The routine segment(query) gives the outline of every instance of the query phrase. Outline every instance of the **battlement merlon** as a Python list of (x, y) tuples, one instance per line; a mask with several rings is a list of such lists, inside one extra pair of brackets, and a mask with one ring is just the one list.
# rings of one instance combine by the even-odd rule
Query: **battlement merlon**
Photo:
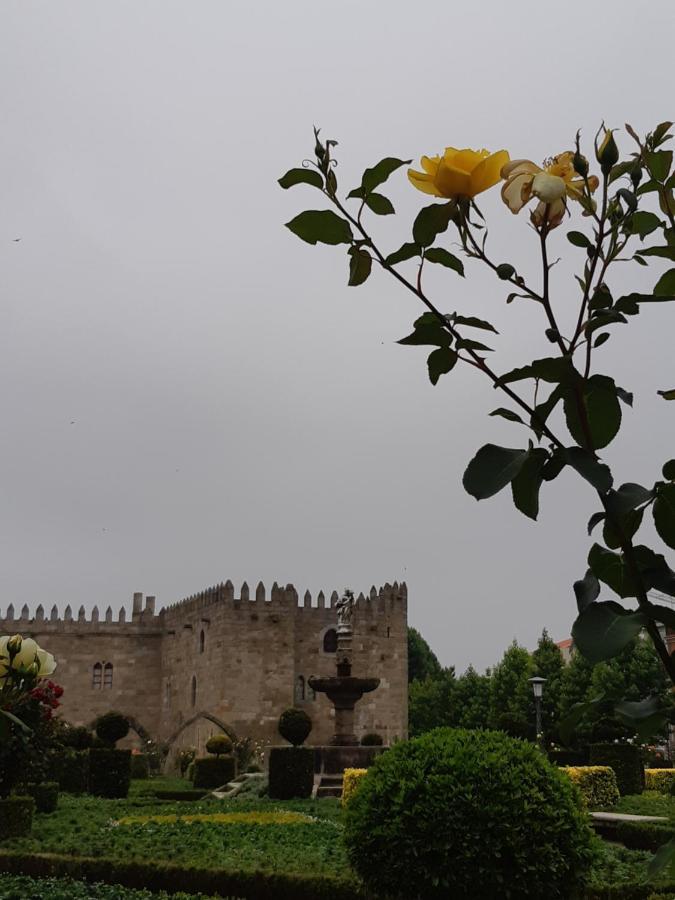
[[(86, 633), (111, 631), (115, 633), (137, 633), (162, 632), (166, 626), (166, 619), (180, 618), (219, 603), (229, 604), (233, 609), (255, 609), (259, 607), (293, 610), (302, 615), (320, 614), (324, 617), (327, 610), (334, 610), (339, 597), (338, 592), (334, 590), (328, 599), (322, 590), (314, 598), (308, 590), (300, 597), (292, 583), (280, 588), (276, 581), (272, 587), (268, 599), (265, 587), (260, 581), (253, 594), (245, 581), (242, 585), (240, 595), (236, 598), (233, 583), (228, 580), (166, 607), (155, 613), (156, 597), (148, 594), (143, 603), (143, 593), (134, 592), (131, 618), (127, 618), (125, 606), (120, 607), (116, 620), (109, 605), (102, 618), (97, 605), (87, 614), (84, 606), (80, 606), (75, 618), (70, 604), (66, 606), (62, 618), (55, 603), (47, 619), (42, 603), (37, 606), (32, 617), (27, 604), (23, 605), (17, 618), (14, 605), (10, 603), (4, 616), (0, 616), (0, 633), (8, 634), (38, 631), (42, 632), (61, 631)], [(367, 594), (361, 593), (355, 598), (355, 610), (369, 616), (396, 611), (407, 613), (407, 587), (406, 582), (387, 584), (377, 589), (373, 585)]]

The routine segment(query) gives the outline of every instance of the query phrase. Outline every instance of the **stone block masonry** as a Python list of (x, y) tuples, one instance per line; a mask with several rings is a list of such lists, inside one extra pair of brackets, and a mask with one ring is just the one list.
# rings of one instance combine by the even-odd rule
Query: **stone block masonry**
[[(314, 721), (308, 744), (327, 744), (334, 733), (333, 707), (324, 695), (314, 695), (307, 683), (309, 676), (335, 674), (336, 591), (328, 599), (321, 591), (314, 601), (308, 591), (300, 599), (293, 585), (273, 585), (269, 595), (261, 583), (253, 593), (244, 582), (237, 598), (230, 580), (155, 612), (155, 597), (135, 593), (129, 619), (123, 606), (115, 620), (110, 606), (102, 618), (95, 606), (88, 619), (82, 606), (75, 618), (69, 605), (61, 618), (55, 606), (47, 619), (41, 604), (32, 616), (25, 605), (17, 619), (12, 603), (0, 621), (0, 633), (29, 635), (55, 655), (58, 665), (54, 678), (64, 687), (62, 717), (75, 724), (89, 724), (100, 714), (114, 708), (131, 717), (142, 737), (170, 743), (172, 753), (190, 745), (203, 752), (207, 738), (223, 729), (238, 738), (248, 737), (266, 744), (279, 742), (276, 726), (280, 713), (291, 704), (303, 707)], [(354, 606), (353, 674), (381, 678), (380, 687), (357, 704), (355, 728), (357, 736), (375, 731), (387, 742), (407, 735), (407, 585), (395, 583), (359, 595)]]

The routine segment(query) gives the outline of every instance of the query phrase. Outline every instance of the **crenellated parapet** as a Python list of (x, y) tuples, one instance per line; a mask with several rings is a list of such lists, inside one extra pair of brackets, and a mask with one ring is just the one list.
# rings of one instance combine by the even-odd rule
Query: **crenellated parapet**
[(102, 616), (96, 604), (88, 613), (82, 604), (75, 613), (69, 603), (61, 616), (55, 603), (47, 616), (43, 605), (39, 603), (32, 616), (27, 604), (23, 605), (18, 616), (12, 603), (7, 606), (4, 616), (0, 615), (0, 633), (20, 633), (39, 631), (43, 633), (51, 633), (66, 632), (70, 634), (90, 634), (95, 632), (136, 633), (161, 633), (163, 629), (164, 612), (155, 615), (155, 597), (151, 595), (144, 598), (142, 593), (135, 593), (133, 597), (131, 618), (127, 618), (126, 608), (121, 606), (115, 619), (111, 605), (108, 606)]

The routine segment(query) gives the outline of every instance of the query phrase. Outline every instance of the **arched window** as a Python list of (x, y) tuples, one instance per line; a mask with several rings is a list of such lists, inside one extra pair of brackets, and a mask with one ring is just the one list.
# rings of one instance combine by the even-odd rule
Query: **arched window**
[(295, 687), (294, 703), (301, 702), (305, 700), (305, 680), (303, 676), (299, 675), (296, 680)]
[(97, 662), (93, 667), (92, 687), (96, 689), (100, 689), (102, 685), (102, 680), (103, 668), (101, 663)]
[(113, 664), (109, 662), (104, 665), (103, 672), (103, 688), (111, 689), (113, 685)]
[(337, 630), (332, 628), (325, 632), (323, 640), (323, 649), (325, 653), (335, 653), (337, 650)]
[(196, 675), (193, 675), (191, 683), (191, 704), (193, 707), (196, 705), (197, 687), (197, 682)]
[(205, 633), (203, 629), (202, 629), (200, 633), (199, 644), (199, 652), (202, 653), (204, 652), (205, 640)]

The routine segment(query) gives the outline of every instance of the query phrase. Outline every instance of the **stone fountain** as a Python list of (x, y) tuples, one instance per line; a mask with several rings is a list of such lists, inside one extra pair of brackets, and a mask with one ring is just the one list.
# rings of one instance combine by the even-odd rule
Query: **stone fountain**
[(341, 747), (356, 747), (359, 743), (354, 731), (354, 707), (364, 694), (374, 691), (380, 685), (380, 679), (352, 676), (352, 650), (354, 599), (352, 591), (346, 591), (336, 605), (337, 623), (336, 675), (325, 677), (313, 676), (308, 679), (308, 683), (316, 692), (325, 693), (335, 708), (335, 733), (330, 745)]

